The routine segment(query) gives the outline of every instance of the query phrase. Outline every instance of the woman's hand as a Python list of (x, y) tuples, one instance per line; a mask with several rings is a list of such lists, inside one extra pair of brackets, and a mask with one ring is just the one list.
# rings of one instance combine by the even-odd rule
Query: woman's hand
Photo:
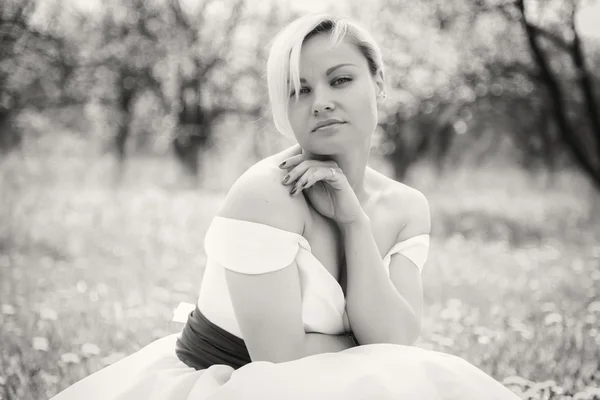
[(346, 177), (336, 162), (307, 159), (303, 153), (289, 158), (280, 164), (280, 168), (287, 169), (288, 173), (282, 181), (283, 184), (293, 186), (290, 195), (297, 196), (303, 192), (315, 210), (324, 216), (333, 220), (339, 224), (348, 224), (358, 221), (364, 214), (359, 202)]

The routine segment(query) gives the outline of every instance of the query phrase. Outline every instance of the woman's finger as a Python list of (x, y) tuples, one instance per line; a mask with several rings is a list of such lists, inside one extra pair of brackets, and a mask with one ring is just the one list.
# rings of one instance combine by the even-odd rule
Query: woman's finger
[(338, 177), (338, 170), (334, 167), (330, 167), (326, 169), (325, 174), (325, 178), (323, 178), (324, 180), (331, 181), (335, 181)]
[(282, 178), (282, 183), (286, 185), (295, 183), (309, 168), (319, 163), (319, 161), (313, 160), (306, 160), (297, 165), (289, 171), (283, 179)]
[(284, 169), (288, 169), (288, 170), (297, 166), (303, 162), (310, 161), (332, 167), (337, 167), (337, 163), (332, 160), (327, 160), (325, 161), (306, 158), (305, 154), (300, 154), (293, 156), (286, 159), (279, 165), (279, 168)]
[(299, 194), (303, 190), (307, 188), (309, 184), (310, 185), (314, 184), (317, 180), (315, 175), (320, 168), (316, 166), (311, 166), (299, 177), (290, 194), (295, 195)]
[(312, 186), (319, 181), (327, 181), (331, 180), (332, 175), (331, 168), (325, 167), (319, 167), (307, 178), (307, 182), (303, 186), (304, 190)]
[(279, 165), (280, 168), (285, 169), (293, 168), (305, 160), (304, 155), (305, 154), (300, 154), (293, 156), (286, 159)]
[(296, 186), (301, 187), (299, 186), (306, 187), (310, 182), (314, 179), (312, 179), (315, 173), (318, 169), (318, 167), (313, 166), (309, 166), (306, 170), (298, 179)]
[(304, 190), (309, 188), (319, 181), (328, 181), (332, 180), (333, 171), (328, 167), (316, 166), (312, 166), (299, 178), (294, 188), (295, 188), (294, 195)]

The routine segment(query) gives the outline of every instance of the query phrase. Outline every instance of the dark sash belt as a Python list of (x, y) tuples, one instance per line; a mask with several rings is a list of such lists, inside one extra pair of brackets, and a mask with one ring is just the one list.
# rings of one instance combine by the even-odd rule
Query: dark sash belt
[(221, 364), (228, 365), (236, 369), (251, 362), (250, 356), (244, 341), (240, 338), (228, 332), (210, 321), (202, 314), (197, 306), (190, 314), (188, 320), (182, 332), (181, 336), (176, 343), (176, 354), (179, 359), (187, 365), (197, 370), (205, 369), (216, 364)]

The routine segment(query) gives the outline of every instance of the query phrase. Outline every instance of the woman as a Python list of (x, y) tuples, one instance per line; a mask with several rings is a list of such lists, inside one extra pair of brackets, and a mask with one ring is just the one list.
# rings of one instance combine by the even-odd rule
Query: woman
[(275, 38), (267, 65), (269, 91), (276, 128), (285, 135), (293, 135), (299, 144), (259, 162), (237, 179), (204, 238), (208, 260), (199, 299), (182, 333), (158, 340), (125, 359), (90, 376), (58, 395), (55, 399), (227, 399), (231, 398), (424, 399), (514, 399), (518, 397), (487, 375), (458, 357), (412, 347), (420, 332), (422, 305), (421, 271), (427, 257), (430, 223), (428, 203), (422, 194), (367, 167), (372, 135), (377, 125), (377, 98), (385, 96), (382, 54), (370, 35), (352, 21), (321, 15), (309, 15), (292, 22)]

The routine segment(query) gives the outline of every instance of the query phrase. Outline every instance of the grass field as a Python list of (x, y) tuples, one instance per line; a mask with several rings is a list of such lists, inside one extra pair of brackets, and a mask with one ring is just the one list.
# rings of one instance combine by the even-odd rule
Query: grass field
[[(81, 378), (137, 350), (154, 339), (179, 330), (182, 326), (171, 321), (173, 308), (181, 301), (195, 302), (205, 260), (203, 241), (206, 230), (223, 197), (223, 192), (182, 189), (159, 183), (169, 172), (163, 165), (134, 164), (123, 187), (113, 190), (103, 185), (110, 171), (83, 159), (30, 157), (13, 155), (0, 161), (0, 399), (46, 399)], [(423, 191), (429, 199), (434, 220), (430, 258), (423, 273), (426, 306), (424, 331), (418, 345), (459, 355), (510, 386), (525, 399), (600, 399), (600, 217), (592, 212), (589, 204), (590, 192), (581, 178), (567, 173), (559, 174), (551, 185), (512, 169), (486, 168), (448, 172), (439, 180), (423, 166), (410, 175), (408, 183)]]

